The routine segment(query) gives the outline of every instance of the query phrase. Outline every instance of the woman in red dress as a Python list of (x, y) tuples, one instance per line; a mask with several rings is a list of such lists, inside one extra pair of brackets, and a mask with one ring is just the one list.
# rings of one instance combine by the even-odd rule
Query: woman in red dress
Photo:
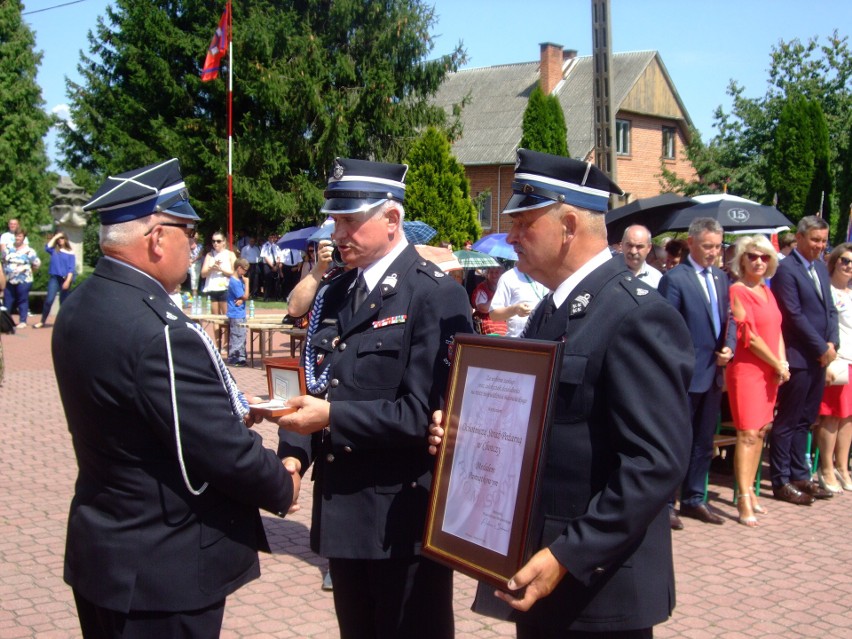
[(737, 325), (737, 347), (735, 356), (727, 366), (726, 375), (728, 394), (737, 435), (734, 463), (735, 478), (741, 492), (737, 502), (740, 523), (753, 528), (758, 524), (755, 514), (766, 512), (758, 503), (754, 490), (754, 483), (766, 434), (771, 427), (779, 384), (788, 380), (790, 376), (781, 329), (781, 314), (775, 299), (764, 279), (773, 275), (778, 263), (776, 251), (769, 241), (761, 235), (742, 237), (736, 244), (736, 250), (730, 265), (731, 271), (739, 280), (729, 288), (732, 316)]

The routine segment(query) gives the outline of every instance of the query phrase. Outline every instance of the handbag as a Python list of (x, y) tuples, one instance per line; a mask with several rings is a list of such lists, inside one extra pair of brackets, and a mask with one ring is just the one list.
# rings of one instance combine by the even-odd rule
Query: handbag
[(15, 334), (15, 324), (13, 318), (5, 307), (0, 307), (0, 333), (5, 334)]
[(849, 369), (850, 361), (843, 359), (837, 358), (827, 365), (826, 374), (826, 385), (834, 386), (837, 385), (847, 385), (849, 382)]

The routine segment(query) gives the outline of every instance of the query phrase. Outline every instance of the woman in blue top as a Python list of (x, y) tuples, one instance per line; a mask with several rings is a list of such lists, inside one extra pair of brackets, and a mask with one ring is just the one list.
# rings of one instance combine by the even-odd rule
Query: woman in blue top
[(41, 328), (46, 322), (58, 292), (60, 299), (60, 305), (64, 302), (69, 292), (75, 273), (75, 256), (65, 235), (59, 232), (45, 244), (45, 251), (50, 255), (49, 276), (47, 287), (47, 293), (40, 322), (35, 324), (33, 328)]

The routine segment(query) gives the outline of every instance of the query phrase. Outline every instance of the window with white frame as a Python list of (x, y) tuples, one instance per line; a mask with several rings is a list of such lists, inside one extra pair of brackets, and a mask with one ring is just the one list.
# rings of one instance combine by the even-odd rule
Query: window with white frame
[(672, 160), (676, 158), (676, 136), (677, 138), (676, 128), (672, 127), (662, 126), (662, 154), (663, 158)]
[(627, 120), (616, 120), (616, 126), (615, 143), (617, 155), (630, 155), (630, 148), (631, 123)]

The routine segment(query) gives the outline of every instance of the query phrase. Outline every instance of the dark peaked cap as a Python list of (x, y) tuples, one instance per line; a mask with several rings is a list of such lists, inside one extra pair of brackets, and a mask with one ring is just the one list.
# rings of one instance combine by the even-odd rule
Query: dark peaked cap
[(593, 164), (566, 157), (547, 154), (520, 148), (517, 152), (517, 161), (512, 186), (514, 193), (502, 213), (513, 213), (548, 206), (558, 201), (599, 212), (607, 212), (610, 193), (622, 194), (622, 190), (603, 172)]
[(83, 207), (85, 211), (97, 209), (100, 215), (101, 224), (106, 225), (121, 223), (147, 216), (153, 213), (164, 213), (181, 218), (193, 220), (200, 219), (189, 202), (188, 192), (180, 172), (178, 159), (174, 158), (163, 162), (136, 169), (114, 176), (109, 176), (87, 204)]
[(385, 163), (339, 157), (335, 159), (324, 195), (326, 200), (321, 209), (321, 213), (334, 214), (347, 214), (363, 212), (387, 200), (404, 201), (405, 193), (405, 177), (408, 169), (408, 165)]

